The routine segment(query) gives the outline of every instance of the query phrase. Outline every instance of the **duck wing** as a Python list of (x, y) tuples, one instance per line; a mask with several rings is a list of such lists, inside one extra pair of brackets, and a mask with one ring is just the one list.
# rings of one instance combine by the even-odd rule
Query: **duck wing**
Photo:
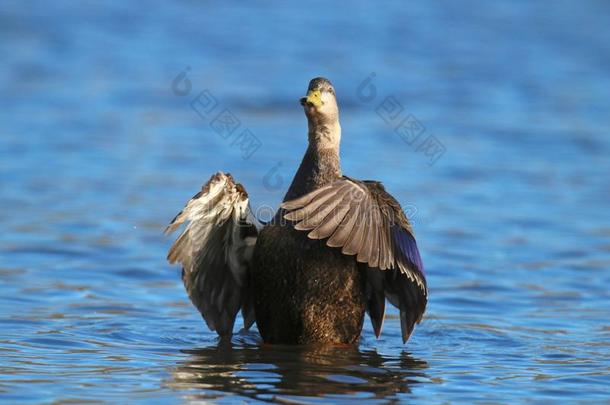
[(308, 231), (308, 237), (312, 239), (326, 239), (326, 246), (340, 248), (343, 254), (356, 256), (356, 260), (366, 269), (367, 293), (368, 301), (367, 310), (372, 321), (376, 336), (380, 334), (385, 312), (385, 297), (400, 310), (401, 326), (403, 342), (407, 341), (413, 330), (415, 324), (421, 321), (427, 302), (427, 287), (422, 261), (411, 226), (400, 205), (385, 189), (380, 182), (355, 180), (348, 177), (343, 177), (331, 184), (320, 188), (294, 200), (284, 202), (281, 207), (286, 211), (284, 218), (293, 222), (295, 230)]
[(167, 258), (170, 264), (177, 263), (182, 264), (182, 278), (189, 297), (200, 312), (210, 329), (222, 336), (231, 336), (237, 312), (241, 309), (244, 320), (244, 326), (247, 330), (254, 321), (254, 311), (247, 287), (247, 268), (252, 256), (258, 233), (248, 202), (248, 195), (241, 184), (235, 183), (231, 175), (219, 172), (214, 174), (196, 195), (188, 201), (185, 207), (171, 222), (165, 230), (166, 235), (172, 233), (183, 223), (187, 224), (168, 252)]

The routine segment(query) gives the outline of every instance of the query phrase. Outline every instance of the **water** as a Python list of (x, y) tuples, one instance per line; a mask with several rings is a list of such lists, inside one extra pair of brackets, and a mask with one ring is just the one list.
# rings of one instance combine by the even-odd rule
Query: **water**
[[(482, 400), (488, 402), (571, 400), (598, 402), (610, 396), (610, 210), (610, 136), (610, 34), (606, 22), (610, 7), (602, 1), (533, 3), (397, 4), (383, 8), (361, 3), (348, 10), (322, 2), (290, 7), (234, 3), (217, 6), (188, 1), (165, 3), (112, 2), (108, 4), (55, 2), (50, 6), (6, 0), (0, 12), (0, 273), (0, 399), (10, 402), (189, 402), (193, 401), (376, 402), (419, 399), (434, 402)], [(375, 340), (368, 319), (359, 348), (301, 348), (263, 346), (255, 329), (235, 336), (231, 345), (219, 345), (185, 297), (178, 270), (166, 264), (164, 256), (172, 240), (161, 236), (162, 228), (215, 170), (231, 171), (245, 185), (262, 217), (278, 204), (304, 151), (306, 124), (298, 102), (310, 78), (324, 74), (335, 83), (342, 107), (344, 172), (352, 177), (381, 179), (411, 215), (420, 244), (431, 290), (427, 316), (404, 347), (395, 310), (390, 311), (381, 339)], [(223, 139), (188, 104), (205, 89), (262, 143), (248, 159), (233, 138)], [(420, 141), (434, 134), (445, 152), (428, 155), (415, 142), (409, 146), (375, 110), (389, 96), (426, 128)], [(368, 103), (357, 87), (373, 72), (376, 94)], [(191, 86), (172, 89), (172, 80), (186, 69)]]

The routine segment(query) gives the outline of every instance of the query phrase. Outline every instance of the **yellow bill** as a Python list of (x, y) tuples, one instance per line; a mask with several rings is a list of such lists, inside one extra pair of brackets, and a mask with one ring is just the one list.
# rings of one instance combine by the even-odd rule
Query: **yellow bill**
[(319, 90), (311, 90), (307, 92), (306, 100), (307, 102), (312, 104), (317, 107), (321, 106), (322, 104), (321, 98), (321, 94)]

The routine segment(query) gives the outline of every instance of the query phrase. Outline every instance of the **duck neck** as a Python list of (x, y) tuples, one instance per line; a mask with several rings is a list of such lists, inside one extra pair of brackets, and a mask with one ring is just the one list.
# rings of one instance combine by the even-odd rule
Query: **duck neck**
[(309, 132), (308, 134), (309, 144), (298, 170), (284, 198), (284, 202), (298, 197), (330, 183), (342, 176), (341, 172), (339, 154), (339, 146), (341, 134), (341, 129), (338, 120), (332, 123), (316, 123), (309, 119)]

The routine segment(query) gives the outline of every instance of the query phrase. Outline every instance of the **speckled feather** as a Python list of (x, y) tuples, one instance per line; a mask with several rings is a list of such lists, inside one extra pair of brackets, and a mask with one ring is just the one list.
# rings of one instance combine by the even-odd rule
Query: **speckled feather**
[(203, 186), (201, 191), (188, 201), (187, 206), (170, 222), (165, 233), (171, 233), (184, 223), (189, 222), (168, 252), (168, 261), (172, 263), (179, 262), (182, 266), (182, 278), (189, 297), (201, 313), (209, 328), (222, 336), (231, 336), (237, 312), (242, 309), (246, 329), (254, 322), (254, 313), (247, 283), (247, 265), (250, 260), (257, 232), (256, 228), (251, 221), (247, 194), (241, 185), (235, 183), (231, 175), (218, 172)]

